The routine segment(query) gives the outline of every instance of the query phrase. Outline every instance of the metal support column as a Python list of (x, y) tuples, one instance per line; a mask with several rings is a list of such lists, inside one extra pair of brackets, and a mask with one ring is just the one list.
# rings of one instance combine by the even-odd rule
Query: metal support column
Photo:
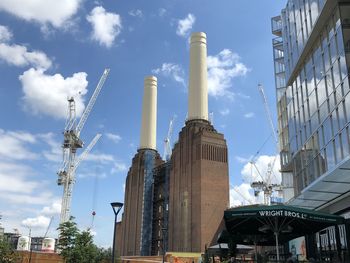
[(335, 234), (336, 242), (337, 254), (339, 262), (342, 261), (342, 257), (341, 244), (340, 238), (339, 227), (337, 224), (335, 227)]

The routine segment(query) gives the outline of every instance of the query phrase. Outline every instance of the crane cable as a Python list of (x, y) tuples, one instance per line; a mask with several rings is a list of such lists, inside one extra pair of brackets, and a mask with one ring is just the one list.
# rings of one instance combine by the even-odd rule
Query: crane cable
[(268, 142), (272, 135), (272, 132), (265, 140), (261, 146), (255, 154), (250, 160), (249, 162), (251, 165), (251, 178), (253, 178), (253, 166), (254, 166), (260, 176), (261, 177), (264, 182), (265, 180), (260, 173), (260, 172), (257, 167), (256, 168), (255, 161), (256, 157), (260, 154), (260, 152), (263, 148), (267, 142)]
[(91, 213), (92, 217), (90, 230), (91, 229), (93, 229), (94, 225), (94, 221), (96, 213), (96, 204), (98, 188), (98, 176), (96, 173), (94, 180), (93, 188), (92, 205), (92, 215)]

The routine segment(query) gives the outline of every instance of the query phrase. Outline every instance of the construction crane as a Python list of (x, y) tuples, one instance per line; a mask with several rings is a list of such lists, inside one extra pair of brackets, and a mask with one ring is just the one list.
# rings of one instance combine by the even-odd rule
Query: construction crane
[[(278, 155), (275, 155), (271, 162), (268, 165), (266, 174), (264, 178), (255, 164), (255, 160), (251, 160), (251, 164), (255, 167), (258, 173), (262, 180), (260, 181), (255, 181), (251, 183), (251, 187), (255, 190), (254, 191), (255, 196), (258, 196), (260, 192), (264, 192), (264, 204), (269, 205), (271, 199), (272, 193), (276, 190), (281, 190), (281, 184), (272, 184), (272, 174), (274, 177), (273, 170)], [(266, 113), (272, 133), (276, 147), (276, 151), (278, 152), (278, 142), (277, 133), (272, 120), (272, 116), (270, 111), (265, 93), (262, 85), (258, 83), (258, 89), (261, 95)]]
[(253, 202), (241, 192), (237, 186), (232, 186), (234, 185), (230, 184), (230, 188), (232, 189), (240, 196), (245, 200), (251, 205), (253, 205)]
[(84, 151), (72, 165), (66, 170), (61, 170), (58, 174), (58, 185), (63, 185), (64, 188), (61, 208), (61, 212), (60, 223), (65, 223), (63, 222), (69, 221), (68, 220), (70, 216), (70, 208), (72, 196), (73, 188), (75, 181), (75, 172), (81, 161), (85, 159), (87, 155), (91, 150), (100, 138), (102, 134), (97, 134)]
[(44, 240), (46, 238), (50, 228), (51, 227), (54, 216), (51, 216), (50, 219), (49, 223), (43, 238)]
[(73, 97), (68, 99), (68, 116), (65, 127), (64, 134), (64, 139), (62, 147), (63, 149), (63, 162), (62, 167), (58, 173), (58, 179), (57, 181), (58, 185), (63, 185), (63, 192), (61, 212), (60, 223), (68, 221), (70, 214), (70, 210), (73, 187), (75, 180), (75, 171), (80, 163), (92, 148), (101, 136), (100, 133), (96, 135), (87, 148), (81, 155), (77, 161), (76, 158), (76, 153), (78, 149), (83, 147), (84, 143), (80, 138), (80, 134), (89, 115), (101, 90), (110, 70), (111, 69), (105, 69), (91, 98), (80, 119), (77, 125), (75, 101)]
[(208, 118), (209, 116), (209, 121), (211, 125), (214, 125), (214, 112), (210, 112)]
[(165, 161), (169, 161), (171, 156), (171, 150), (172, 152), (171, 145), (171, 139), (173, 131), (173, 127), (174, 121), (176, 117), (176, 115), (174, 115), (171, 120), (170, 119), (169, 126), (167, 136), (164, 140), (164, 147), (163, 158)]

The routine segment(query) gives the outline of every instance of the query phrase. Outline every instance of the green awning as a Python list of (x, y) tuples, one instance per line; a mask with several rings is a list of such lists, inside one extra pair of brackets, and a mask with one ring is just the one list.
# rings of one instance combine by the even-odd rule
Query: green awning
[(320, 212), (286, 205), (274, 205), (270, 206), (262, 205), (254, 205), (250, 206), (245, 206), (228, 209), (223, 213), (227, 231), (232, 235), (238, 236), (242, 239), (249, 237), (257, 237), (258, 241), (264, 239), (273, 241), (273, 233), (278, 233), (282, 241), (286, 241), (297, 237), (312, 233), (315, 233), (325, 228), (330, 226), (344, 223), (344, 217)]

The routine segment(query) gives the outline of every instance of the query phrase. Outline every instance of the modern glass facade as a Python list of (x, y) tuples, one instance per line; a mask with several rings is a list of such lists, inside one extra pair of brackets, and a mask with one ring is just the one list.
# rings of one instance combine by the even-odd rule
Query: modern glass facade
[(289, 0), (280, 16), (272, 18), (272, 31), (276, 36), (273, 42), (276, 84), (280, 150), (283, 176), (282, 183), (293, 190), (285, 195), (286, 200), (296, 197), (308, 186), (324, 174), (333, 170), (341, 163), (349, 158), (350, 148), (349, 126), (350, 116), (350, 93), (348, 76), (350, 57), (350, 3), (343, 4), (335, 0)]

